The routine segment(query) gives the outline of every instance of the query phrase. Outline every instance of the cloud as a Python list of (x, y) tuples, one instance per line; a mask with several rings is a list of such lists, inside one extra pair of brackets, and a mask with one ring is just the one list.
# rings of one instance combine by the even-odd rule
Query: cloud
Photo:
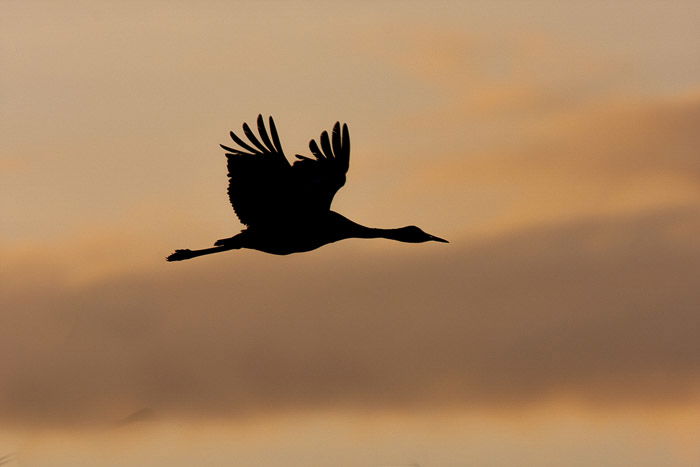
[(498, 32), (470, 30), (466, 32), (463, 28), (432, 27), (425, 25), (408, 29), (397, 28), (393, 33), (397, 40), (372, 47), (372, 53), (381, 55), (386, 63), (405, 76), (416, 80), (435, 93), (430, 105), (399, 117), (402, 125), (410, 125), (453, 138), (451, 131), (453, 124), (463, 129), (466, 122), (471, 130), (470, 139), (483, 140), (484, 133), (497, 138), (493, 124), (495, 119), (499, 123), (495, 130), (516, 128), (526, 121), (586, 108), (590, 103), (621, 96), (638, 95), (644, 78), (630, 73), (633, 69), (632, 57), (624, 57), (611, 52), (610, 48), (594, 46), (588, 40), (579, 42), (550, 31), (516, 28), (509, 28)]
[[(398, 28), (393, 34), (402, 39), (384, 43), (374, 49), (394, 71), (428, 89), (433, 98), (395, 117), (393, 129), (383, 132), (397, 142), (387, 142), (379, 160), (391, 170), (392, 210), (376, 208), (374, 222), (394, 222), (409, 216), (408, 210), (428, 213), (430, 223), (454, 232), (488, 233), (546, 222), (559, 222), (585, 216), (636, 212), (695, 202), (699, 199), (697, 148), (700, 144), (697, 129), (700, 122), (700, 95), (697, 88), (678, 87), (669, 92), (651, 92), (646, 77), (634, 72), (640, 57), (624, 56), (547, 31), (508, 29), (496, 35), (486, 31), (423, 27), (408, 31)], [(374, 175), (362, 173), (362, 183), (369, 183)], [(363, 162), (357, 157), (354, 163), (355, 170), (361, 170)], [(385, 176), (378, 181), (386, 186)]]
[[(263, 32), (213, 28), (209, 20), (188, 21), (192, 45), (172, 49), (168, 22), (132, 24), (147, 46), (130, 50), (113, 27), (94, 44), (80, 41), (95, 26), (87, 16), (88, 28), (70, 23), (68, 40), (16, 57), (19, 70), (32, 70), (44, 55), (97, 64), (97, 68), (61, 68), (67, 80), (91, 85), (72, 87), (76, 100), (43, 85), (44, 79), (15, 80), (14, 106), (22, 110), (10, 147), (25, 153), (54, 155), (26, 166), (10, 187), (10, 217), (24, 246), (4, 251), (0, 279), (0, 353), (0, 417), (7, 422), (36, 423), (128, 420), (145, 409), (157, 415), (210, 417), (335, 407), (407, 410), (414, 406), (496, 407), (570, 397), (594, 404), (673, 402), (696, 394), (699, 365), (696, 275), (700, 261), (696, 238), (700, 227), (697, 185), (698, 95), (631, 101), (625, 65), (561, 42), (561, 37), (527, 37), (410, 30), (417, 40), (404, 42), (406, 27), (383, 41), (359, 34), (384, 60), (345, 59), (351, 42), (315, 39), (341, 36), (330, 22), (322, 36), (276, 31), (286, 46), (254, 59), (276, 64), (256, 72), (258, 89), (239, 94), (251, 75), (235, 73), (252, 49), (234, 47), (239, 39), (267, 47)], [(232, 118), (230, 102), (236, 102), (236, 115), (264, 107), (305, 110), (310, 122), (294, 120), (284, 130), (291, 136), (340, 107), (366, 121), (370, 130), (358, 130), (357, 181), (341, 192), (338, 205), (372, 225), (399, 224), (419, 213), (437, 235), (502, 222), (506, 232), (446, 246), (348, 242), (305, 255), (281, 258), (239, 252), (173, 266), (155, 258), (155, 245), (179, 244), (231, 225), (212, 220), (229, 214), (220, 157), (195, 159), (203, 141), (215, 141)], [(162, 59), (114, 75), (103, 50), (138, 61), (150, 54)], [(330, 65), (320, 82), (297, 64), (310, 61)], [(71, 225), (52, 253), (39, 244)], [(207, 74), (212, 77), (199, 94), (191, 84)], [(100, 119), (105, 98), (113, 110), (128, 109)], [(23, 138), (51, 120), (38, 139)], [(23, 44), (33, 45), (37, 37), (20, 33)], [(50, 118), (55, 107), (71, 118)], [(226, 81), (226, 93), (210, 91)], [(278, 70), (289, 71), (280, 87)], [(163, 149), (163, 135), (176, 133)], [(88, 53), (76, 55), (73, 41)], [(125, 93), (144, 102), (120, 99)], [(400, 203), (387, 194), (394, 187)], [(64, 240), (78, 230), (83, 237)], [(289, 25), (289, 14), (276, 20)], [(28, 106), (21, 96), (35, 96)]]
[[(500, 407), (570, 396), (591, 404), (669, 402), (696, 395), (700, 366), (697, 342), (699, 300), (694, 279), (700, 264), (696, 235), (700, 228), (700, 208), (690, 206), (619, 218), (599, 217), (518, 232), (481, 242), (411, 250), (413, 255), (400, 259), (388, 252), (377, 263), (377, 251), (357, 249), (358, 242), (333, 246), (308, 255), (279, 258), (246, 253), (119, 275), (95, 283), (70, 286), (62, 283), (60, 272), (4, 290), (1, 306), (3, 327), (0, 406), (5, 422), (38, 423), (119, 420), (144, 407), (165, 415), (223, 416), (335, 407), (403, 410), (413, 406)], [(40, 271), (41, 263), (25, 266)]]
[(697, 156), (700, 139), (696, 130), (700, 124), (700, 94), (691, 92), (679, 96), (653, 99), (606, 101), (588, 109), (539, 119), (536, 124), (529, 122), (524, 134), (517, 137), (504, 133), (504, 142), (479, 150), (457, 145), (435, 156), (422, 158), (396, 188), (394, 204), (431, 212), (436, 223), (445, 218), (472, 231), (498, 231), (589, 216), (631, 213), (697, 202), (700, 198), (700, 169)]

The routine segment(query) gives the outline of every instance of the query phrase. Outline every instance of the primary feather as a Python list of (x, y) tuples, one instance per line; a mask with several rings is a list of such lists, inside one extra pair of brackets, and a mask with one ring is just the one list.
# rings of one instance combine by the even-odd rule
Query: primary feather
[(259, 115), (257, 119), (258, 137), (246, 123), (242, 125), (248, 143), (231, 131), (230, 137), (241, 149), (220, 145), (227, 151), (229, 184), (228, 193), (231, 204), (242, 223), (251, 227), (284, 223), (292, 219), (302, 219), (314, 216), (329, 209), (335, 193), (344, 185), (349, 163), (350, 144), (347, 124), (342, 126), (337, 121), (334, 126), (331, 139), (326, 130), (320, 135), (321, 150), (315, 140), (311, 140), (309, 146), (314, 158), (297, 155), (298, 159), (291, 166), (283, 151), (273, 119), (269, 118), (270, 135), (264, 124), (263, 116)]

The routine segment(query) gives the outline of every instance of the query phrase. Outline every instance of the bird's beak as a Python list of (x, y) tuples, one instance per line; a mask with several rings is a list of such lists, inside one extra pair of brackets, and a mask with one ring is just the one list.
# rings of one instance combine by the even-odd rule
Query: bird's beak
[(443, 242), (444, 243), (448, 243), (450, 242), (446, 240), (436, 236), (430, 235), (429, 236), (431, 241)]

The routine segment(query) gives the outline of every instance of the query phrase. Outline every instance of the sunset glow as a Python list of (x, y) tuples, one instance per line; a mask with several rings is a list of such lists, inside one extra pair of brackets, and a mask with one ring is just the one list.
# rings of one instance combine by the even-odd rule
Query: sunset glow
[[(700, 3), (696, 2), (196, 2), (77, 2), (5, 1), (0, 19), (0, 330), (0, 464), (11, 466), (205, 465), (268, 466), (684, 466), (700, 465), (700, 291), (700, 53)], [(172, 264), (163, 259), (175, 248), (205, 246), (241, 230), (226, 196), (226, 162), (219, 144), (260, 113), (274, 116), (287, 155), (309, 154), (307, 143), (339, 120), (349, 125), (352, 142), (348, 180), (332, 207), (357, 222), (382, 228), (416, 224), (451, 244), (406, 244), (377, 240), (346, 240), (308, 253), (279, 257), (243, 249)]]

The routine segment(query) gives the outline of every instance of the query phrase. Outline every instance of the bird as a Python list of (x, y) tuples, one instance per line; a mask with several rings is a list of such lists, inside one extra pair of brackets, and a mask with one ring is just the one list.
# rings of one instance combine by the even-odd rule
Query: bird
[(319, 137), (320, 145), (313, 139), (309, 141), (310, 156), (296, 154), (296, 159), (291, 165), (283, 150), (273, 118), (269, 117), (269, 133), (261, 113), (257, 118), (258, 137), (246, 122), (242, 126), (247, 142), (233, 132), (229, 133), (232, 140), (238, 147), (220, 145), (226, 152), (229, 182), (228, 197), (236, 215), (246, 228), (232, 237), (217, 240), (213, 247), (196, 250), (179, 249), (167, 257), (167, 261), (179, 261), (235, 249), (248, 248), (279, 256), (310, 251), (327, 244), (350, 238), (382, 238), (411, 243), (433, 242), (450, 243), (444, 239), (427, 233), (415, 225), (386, 229), (363, 226), (330, 209), (335, 194), (345, 184), (350, 154), (350, 138), (347, 124), (335, 123), (330, 134), (324, 130)]

